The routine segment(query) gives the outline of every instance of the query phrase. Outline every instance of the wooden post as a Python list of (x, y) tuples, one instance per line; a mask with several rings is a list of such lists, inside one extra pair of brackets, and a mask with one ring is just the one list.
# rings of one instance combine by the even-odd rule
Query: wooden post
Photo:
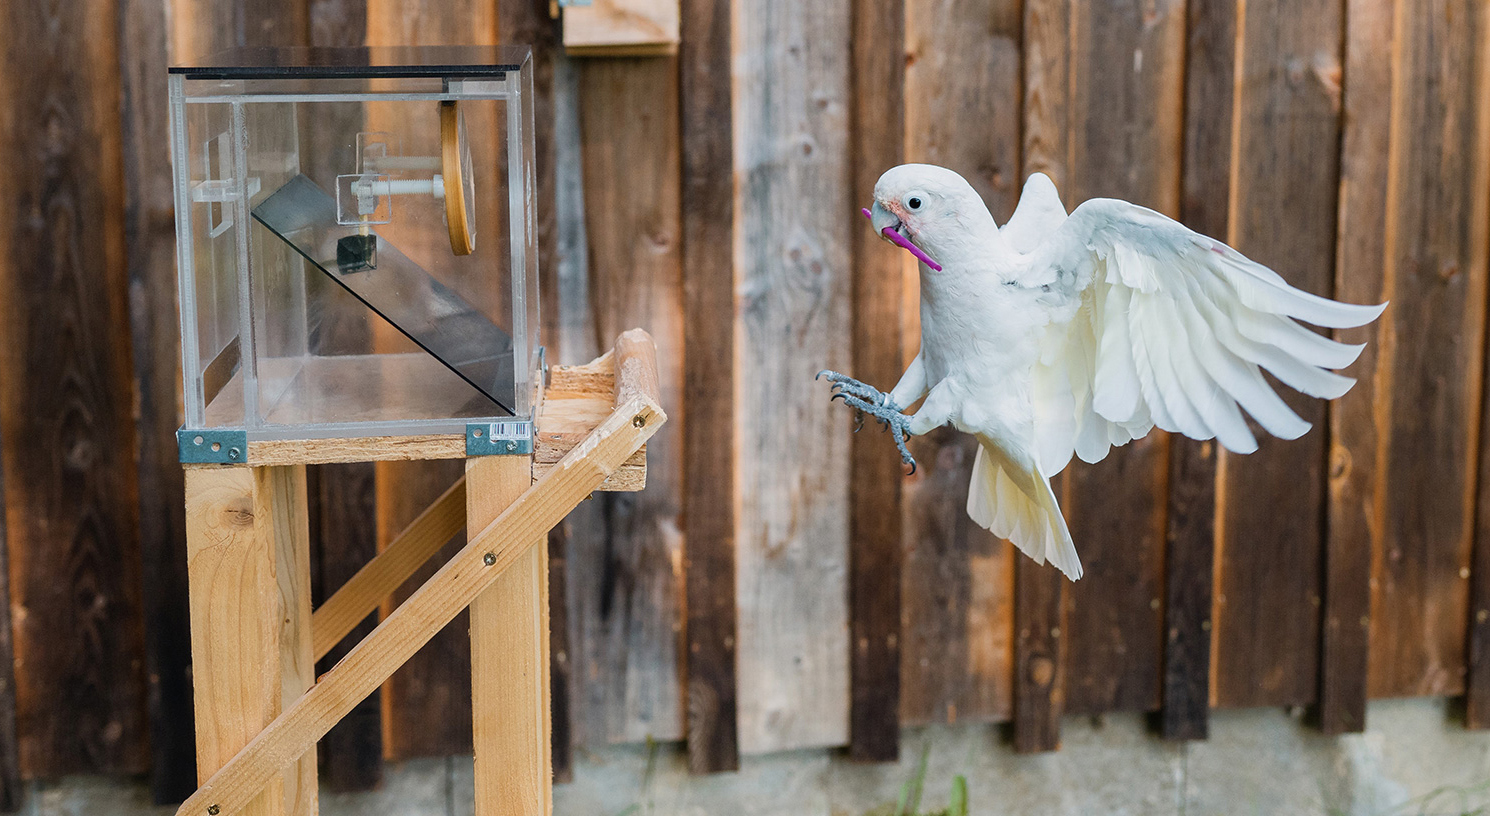
[[(275, 467), (192, 467), (185, 474), (192, 649), (199, 781), (205, 782), (314, 682), (310, 621), (309, 537), (304, 466)], [(311, 816), (316, 813), (316, 761), (311, 750), (281, 775), (243, 812), (265, 816)]]
[[(547, 555), (547, 546), (531, 546), (470, 605), (476, 816), (547, 816), (551, 811), (551, 777)], [(473, 538), (525, 492), (531, 484), (531, 457), (498, 455), (466, 460), (467, 528)]]

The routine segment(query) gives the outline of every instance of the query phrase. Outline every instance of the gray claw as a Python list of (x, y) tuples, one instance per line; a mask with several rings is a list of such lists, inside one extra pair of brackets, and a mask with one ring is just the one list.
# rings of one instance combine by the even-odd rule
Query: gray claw
[(832, 383), (830, 400), (844, 399), (845, 404), (856, 409), (855, 433), (862, 428), (864, 414), (870, 414), (878, 422), (889, 429), (902, 458), (902, 462), (910, 467), (909, 475), (914, 475), (917, 466), (906, 445), (906, 439), (909, 435), (909, 420), (891, 400), (889, 395), (867, 384), (837, 372), (826, 369), (817, 373), (815, 379), (826, 377)]
[(904, 464), (909, 465), (911, 469), (908, 475), (916, 473), (916, 462), (906, 446), (906, 438), (911, 435), (908, 429), (910, 418), (903, 414), (892, 403), (879, 404), (878, 402), (872, 403), (855, 396), (845, 397), (845, 403), (863, 413), (869, 414), (888, 427)]

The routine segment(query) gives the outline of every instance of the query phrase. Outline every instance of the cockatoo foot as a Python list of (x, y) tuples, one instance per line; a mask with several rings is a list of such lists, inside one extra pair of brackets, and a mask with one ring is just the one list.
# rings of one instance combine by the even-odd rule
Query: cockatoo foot
[(843, 399), (845, 404), (856, 409), (855, 433), (862, 428), (864, 415), (869, 414), (890, 431), (904, 464), (910, 467), (909, 474), (915, 474), (917, 465), (906, 445), (906, 439), (912, 435), (909, 430), (910, 418), (901, 412), (899, 407), (894, 404), (889, 395), (867, 384), (837, 372), (825, 370), (818, 373), (817, 378), (826, 377), (832, 384), (832, 399)]

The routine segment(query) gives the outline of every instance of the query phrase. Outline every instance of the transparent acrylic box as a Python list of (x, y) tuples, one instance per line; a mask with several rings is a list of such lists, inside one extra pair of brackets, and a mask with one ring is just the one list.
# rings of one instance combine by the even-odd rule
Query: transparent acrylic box
[(249, 441), (464, 433), (473, 422), (531, 418), (540, 362), (534, 199), (532, 81), (529, 49), (513, 47), (235, 49), (171, 70), (169, 84), (177, 228), (186, 432), (241, 429)]

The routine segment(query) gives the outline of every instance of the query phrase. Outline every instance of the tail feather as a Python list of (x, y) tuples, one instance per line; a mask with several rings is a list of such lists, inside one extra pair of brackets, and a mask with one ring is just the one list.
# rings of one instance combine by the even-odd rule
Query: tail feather
[(1049, 562), (1074, 581), (1081, 577), (1083, 571), (1069, 531), (1047, 478), (1036, 470), (1026, 471), (1015, 466), (996, 450), (981, 442), (975, 460), (967, 510), (975, 523), (1010, 541), (1038, 564)]

